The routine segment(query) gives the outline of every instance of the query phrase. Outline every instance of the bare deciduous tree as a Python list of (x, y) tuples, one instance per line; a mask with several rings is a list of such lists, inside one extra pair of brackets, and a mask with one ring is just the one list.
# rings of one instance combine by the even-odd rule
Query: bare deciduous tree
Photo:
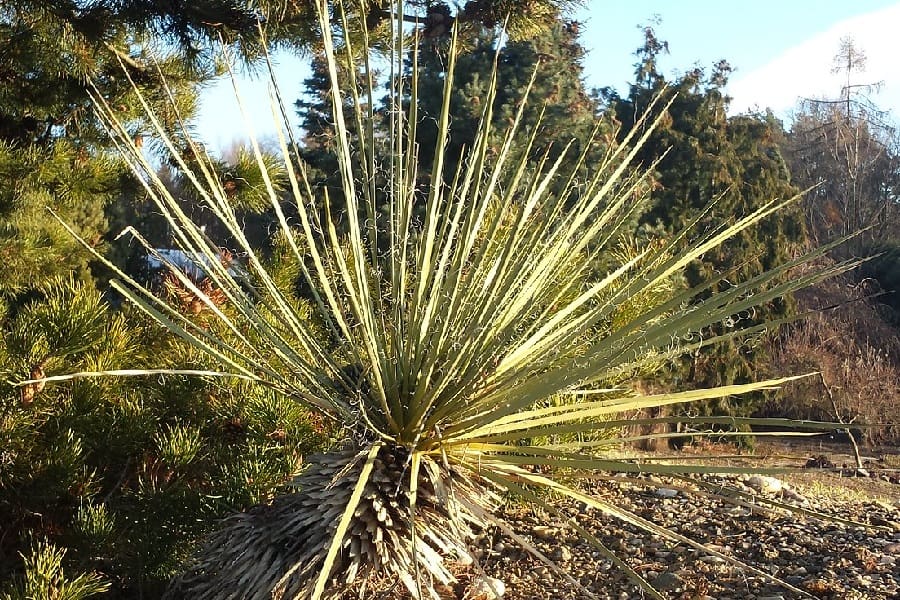
[(833, 73), (846, 75), (838, 98), (803, 100), (795, 116), (786, 144), (785, 152), (795, 184), (803, 188), (817, 186), (806, 195), (807, 221), (814, 240), (820, 243), (837, 236), (868, 230), (843, 248), (843, 252), (861, 253), (875, 241), (882, 239), (896, 228), (898, 190), (900, 186), (900, 140), (888, 113), (879, 109), (871, 97), (880, 86), (880, 82), (864, 83), (860, 77), (865, 71), (866, 55), (851, 38), (845, 38), (834, 60)]

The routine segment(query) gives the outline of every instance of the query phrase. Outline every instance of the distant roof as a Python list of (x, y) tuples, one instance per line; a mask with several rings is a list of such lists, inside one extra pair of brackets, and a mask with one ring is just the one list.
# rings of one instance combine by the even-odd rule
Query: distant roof
[[(148, 267), (152, 269), (161, 269), (174, 266), (187, 275), (196, 279), (206, 276), (210, 261), (208, 257), (199, 253), (189, 253), (178, 249), (156, 248), (146, 258)], [(246, 278), (248, 273), (235, 261), (233, 261), (226, 271), (234, 278)]]

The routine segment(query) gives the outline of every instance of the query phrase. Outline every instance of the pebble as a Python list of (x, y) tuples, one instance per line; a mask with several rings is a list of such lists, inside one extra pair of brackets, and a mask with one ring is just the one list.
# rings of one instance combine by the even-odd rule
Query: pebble
[(785, 487), (782, 481), (774, 477), (758, 475), (755, 475), (746, 480), (746, 485), (754, 489), (758, 492), (763, 494), (772, 495), (778, 494)]
[(545, 540), (549, 540), (554, 539), (555, 535), (555, 530), (552, 528), (547, 526), (537, 525), (532, 528), (532, 532), (535, 537)]
[(653, 586), (660, 591), (677, 591), (683, 586), (684, 580), (676, 574), (669, 572), (663, 572), (656, 577), (653, 581)]
[(482, 576), (475, 581), (471, 588), (471, 596), (477, 598), (482, 598), (485, 600), (496, 600), (503, 597), (506, 592), (506, 587), (503, 581), (489, 576)]
[(710, 564), (725, 564), (726, 560), (718, 556), (702, 556), (699, 560), (705, 563)]
[(552, 553), (551, 558), (555, 561), (565, 563), (571, 561), (573, 556), (571, 551), (569, 550), (567, 546), (560, 546)]
[[(819, 597), (877, 600), (900, 599), (900, 536), (889, 527), (868, 529), (777, 510), (767, 512), (729, 504), (718, 499), (667, 488), (664, 476), (650, 493), (637, 484), (615, 481), (583, 484), (607, 502), (705, 544), (723, 554), (751, 564)], [(666, 597), (729, 600), (775, 600), (795, 597), (794, 593), (761, 576), (736, 567), (724, 559), (650, 533), (594, 510), (582, 512), (579, 502), (563, 500), (558, 505), (645, 578)], [(520, 535), (530, 535), (536, 548), (597, 597), (612, 600), (644, 597), (639, 588), (617, 567), (566, 525), (552, 521), (545, 515), (536, 517), (529, 508), (513, 506), (503, 517)], [(484, 538), (481, 566), (488, 575), (508, 583), (503, 600), (581, 600), (590, 597), (581, 589), (529, 555), (520, 552), (516, 543), (497, 532)], [(786, 492), (792, 488), (774, 477), (702, 476), (715, 485), (756, 491), (760, 495), (855, 522), (898, 522), (895, 502), (843, 502)]]

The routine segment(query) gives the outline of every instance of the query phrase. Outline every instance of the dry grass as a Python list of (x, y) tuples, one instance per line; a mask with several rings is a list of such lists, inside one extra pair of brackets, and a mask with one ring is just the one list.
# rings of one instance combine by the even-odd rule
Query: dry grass
[[(900, 486), (874, 477), (850, 477), (834, 469), (822, 469), (810, 468), (797, 473), (787, 475), (783, 478), (802, 495), (837, 503), (844, 502), (854, 503), (880, 501), (890, 504), (900, 500)], [(814, 438), (793, 438), (786, 440), (779, 438), (770, 438), (757, 442), (756, 454), (763, 456), (767, 464), (776, 462), (773, 457), (794, 457), (794, 464), (814, 456), (824, 455), (839, 469), (845, 465), (849, 468), (855, 467), (855, 459), (850, 445), (818, 441)], [(894, 471), (900, 468), (900, 448), (883, 447), (878, 452), (865, 448), (861, 448), (867, 469), (874, 471)], [(868, 458), (877, 458), (873, 464)]]
[(898, 492), (890, 489), (891, 484), (876, 485), (880, 482), (865, 478), (859, 478), (841, 477), (832, 473), (823, 472), (787, 476), (786, 480), (800, 494), (807, 497), (825, 500), (836, 503), (857, 503), (879, 501), (887, 502), (891, 500), (889, 495), (892, 491), (895, 499)]
[[(703, 455), (705, 464), (740, 464), (744, 466), (764, 464), (768, 467), (802, 467), (808, 458), (824, 454), (839, 468), (843, 465), (851, 467), (856, 463), (849, 444), (824, 443), (812, 438), (768, 438), (758, 438), (753, 452), (734, 444), (702, 440), (688, 445), (676, 454), (666, 453), (686, 460)], [(853, 477), (842, 475), (839, 470), (810, 468), (796, 473), (790, 473), (778, 476), (803, 496), (829, 503), (847, 503), (882, 502), (893, 505), (900, 500), (900, 485), (872, 477)], [(900, 448), (883, 448), (884, 452), (878, 452), (878, 464), (868, 465), (872, 471), (885, 470), (893, 472), (900, 469)], [(876, 453), (863, 450), (863, 455)], [(655, 456), (652, 452), (646, 456)]]

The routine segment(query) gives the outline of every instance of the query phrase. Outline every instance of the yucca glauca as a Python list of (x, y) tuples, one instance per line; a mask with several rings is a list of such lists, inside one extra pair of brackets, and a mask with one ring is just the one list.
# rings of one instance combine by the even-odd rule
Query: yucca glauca
[[(818, 252), (716, 293), (728, 274), (687, 291), (666, 287), (692, 260), (770, 215), (792, 199), (778, 199), (714, 231), (690, 234), (649, 246), (605, 274), (595, 273), (596, 254), (610, 251), (650, 176), (631, 162), (655, 120), (648, 116), (601, 164), (584, 165), (586, 157), (559, 151), (531, 161), (520, 157), (537, 155), (534, 131), (520, 131), (521, 111), (504, 132), (491, 129), (491, 99), (487, 99), (477, 139), (454, 173), (445, 173), (442, 151), (450, 134), (449, 105), (454, 83), (451, 51), (430, 180), (416, 173), (416, 75), (401, 77), (407, 33), (403, 30), (402, 3), (396, 3), (390, 67), (391, 94), (384, 114), (373, 114), (373, 78), (354, 80), (352, 35), (334, 43), (326, 4), (320, 6), (323, 47), (330, 75), (337, 159), (346, 209), (338, 222), (325, 191), (311, 187), (288, 139), (281, 137), (280, 148), (291, 185), (287, 198), (266, 181), (282, 238), (295, 254), (319, 324), (313, 331), (246, 239), (228, 195), (206, 160), (187, 161), (159, 127), (158, 135), (206, 205), (236, 241), (248, 275), (237, 279), (219, 260), (220, 250), (182, 210), (101, 96), (96, 103), (184, 251), (200, 257), (216, 299), (175, 268), (172, 275), (221, 322), (207, 328), (121, 272), (113, 287), (165, 326), (218, 360), (223, 371), (201, 375), (245, 378), (278, 391), (344, 426), (345, 442), (334, 453), (314, 459), (296, 481), (296, 492), (230, 518), (206, 543), (168, 592), (171, 598), (336, 598), (385, 589), (400, 581), (414, 598), (437, 598), (440, 585), (454, 582), (452, 561), (470, 562), (469, 546), (474, 530), (503, 523), (495, 510), (497, 497), (511, 493), (553, 511), (549, 498), (559, 493), (681, 544), (700, 545), (556, 479), (553, 474), (605, 471), (672, 473), (708, 472), (714, 468), (607, 458), (596, 451), (590, 435), (615, 438), (623, 412), (773, 388), (784, 380), (649, 396), (628, 392), (629, 379), (677, 354), (751, 330), (703, 340), (691, 334), (854, 265), (846, 263), (791, 279), (783, 275)], [(591, 544), (622, 567), (652, 598), (662, 596), (588, 532), (579, 528)], [(525, 140), (525, 152), (513, 151), (513, 140)], [(575, 172), (592, 174), (576, 185)], [(376, 161), (376, 144), (388, 157)], [(365, 32), (364, 24), (341, 27)], [(264, 157), (253, 142), (261, 169)], [(272, 114), (284, 115), (277, 100)]]

